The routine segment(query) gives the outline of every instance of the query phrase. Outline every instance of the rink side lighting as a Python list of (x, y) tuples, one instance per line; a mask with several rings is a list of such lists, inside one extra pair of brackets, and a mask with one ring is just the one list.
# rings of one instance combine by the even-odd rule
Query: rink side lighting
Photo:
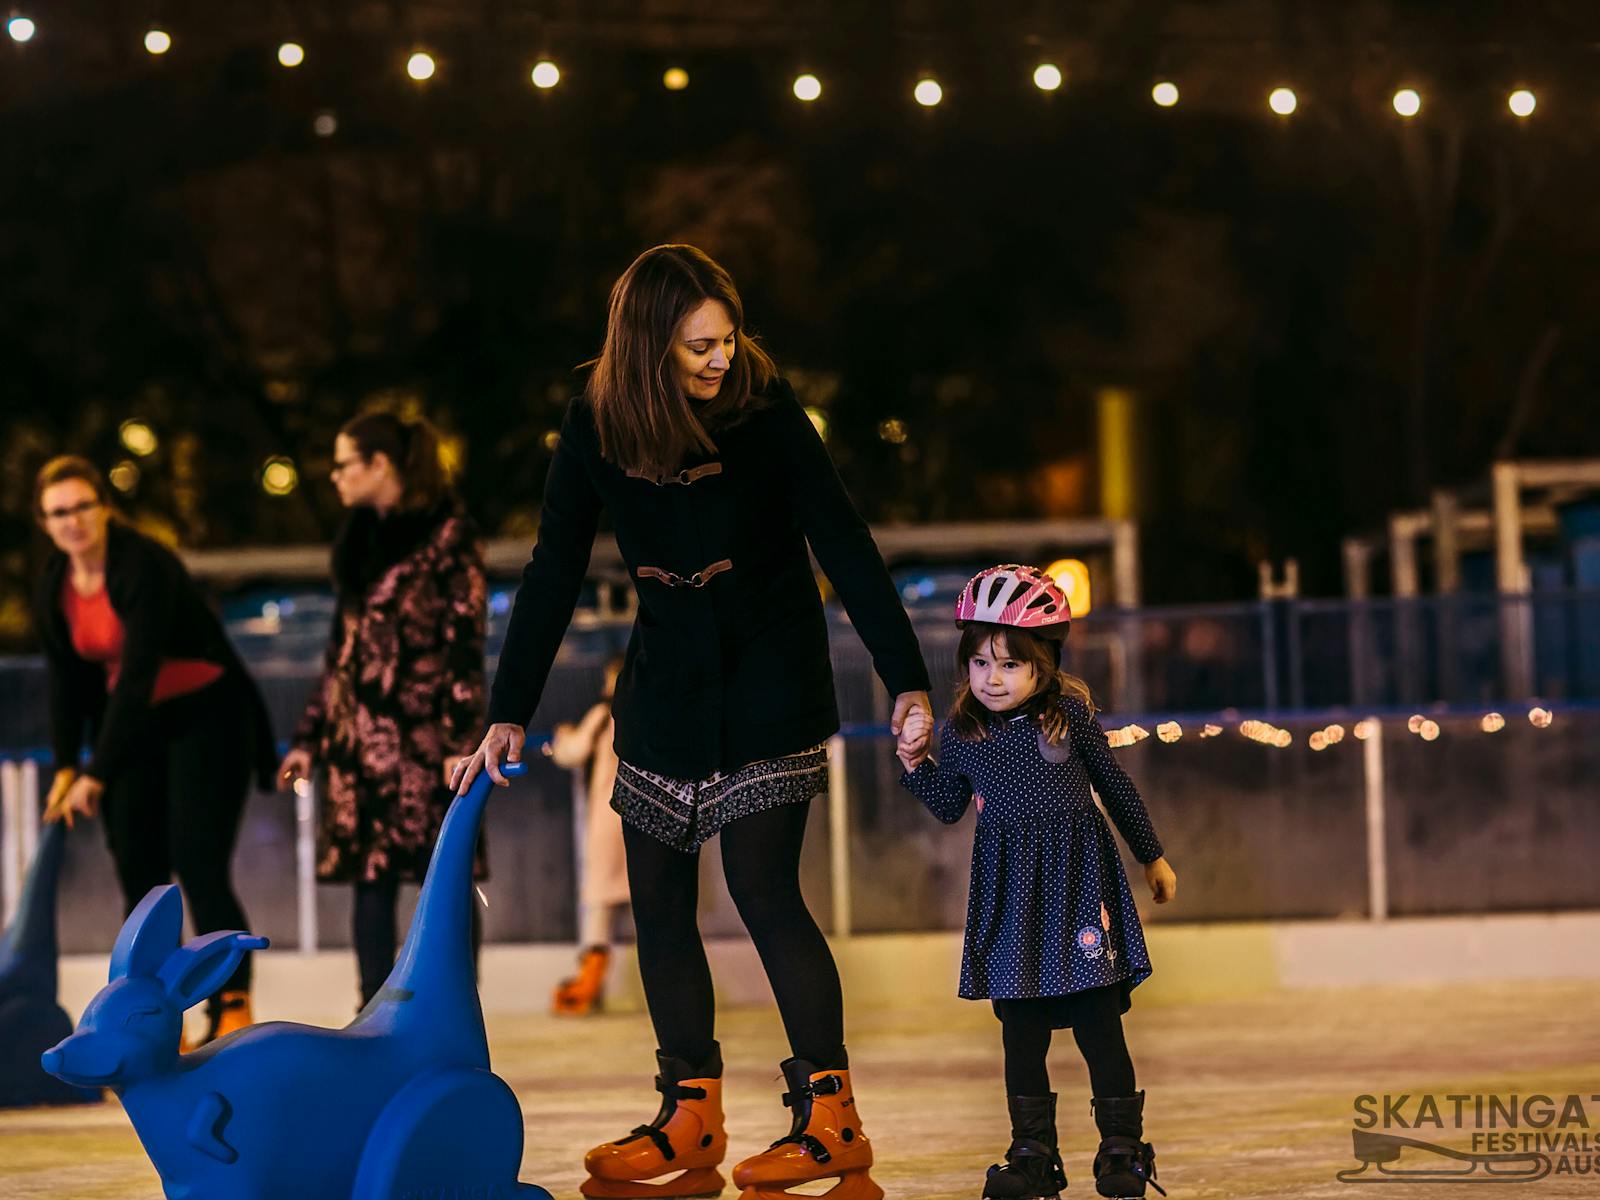
[(407, 64), (407, 73), (410, 78), (418, 82), (423, 82), (432, 78), (436, 70), (436, 64), (432, 56), (424, 52), (416, 52), (409, 57)]
[(109, 482), (116, 490), (125, 494), (131, 493), (137, 486), (141, 477), (141, 472), (136, 463), (131, 460), (122, 460), (113, 466), (108, 473)]
[(1071, 617), (1077, 618), (1087, 615), (1092, 609), (1092, 597), (1088, 567), (1083, 561), (1075, 558), (1061, 558), (1044, 567), (1044, 573), (1056, 582), (1066, 594)]
[(284, 457), (276, 456), (267, 460), (263, 467), (261, 477), (261, 486), (266, 494), (276, 497), (283, 497), (292, 493), (298, 485), (298, 473), (292, 461)]
[(119, 439), (124, 447), (131, 453), (140, 457), (146, 457), (154, 453), (158, 445), (158, 440), (152, 428), (145, 422), (136, 418), (131, 418), (124, 421), (119, 428)]

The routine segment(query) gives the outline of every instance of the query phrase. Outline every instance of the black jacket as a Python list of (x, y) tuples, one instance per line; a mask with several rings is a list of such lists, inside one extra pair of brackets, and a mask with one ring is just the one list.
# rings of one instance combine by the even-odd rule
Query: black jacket
[[(873, 658), (876, 672), (892, 694), (929, 688), (929, 679), (913, 629), (868, 529), (854, 508), (815, 429), (786, 382), (779, 379), (737, 423), (712, 431), (718, 455), (692, 459), (676, 480), (659, 483), (630, 475), (601, 457), (591, 409), (582, 395), (570, 403), (547, 481), (539, 534), (515, 601), (491, 696), (488, 720), (525, 725), (531, 719), (576, 604), (602, 507), (610, 512), (620, 552), (634, 579), (640, 606), (614, 700), (617, 754), (629, 764), (673, 777), (696, 779), (816, 745), (839, 730), (824, 610), (807, 553), (807, 542)], [(700, 572), (703, 586), (663, 581), (660, 571), (687, 581)]]
[(112, 781), (138, 747), (151, 706), (149, 700), (162, 658), (200, 659), (217, 664), (244, 684), (250, 698), (250, 711), (239, 715), (253, 724), (257, 774), (262, 787), (271, 787), (276, 768), (274, 739), (264, 701), (227, 638), (218, 619), (176, 555), (156, 541), (115, 520), (109, 525), (105, 573), (109, 602), (124, 625), (124, 648), (116, 689), (107, 697), (104, 667), (81, 658), (74, 648), (60, 600), (70, 561), (63, 552), (51, 552), (35, 594), (35, 623), (49, 664), (52, 744), (56, 769), (76, 768), (87, 726), (94, 728), (92, 756), (85, 773), (104, 782)]

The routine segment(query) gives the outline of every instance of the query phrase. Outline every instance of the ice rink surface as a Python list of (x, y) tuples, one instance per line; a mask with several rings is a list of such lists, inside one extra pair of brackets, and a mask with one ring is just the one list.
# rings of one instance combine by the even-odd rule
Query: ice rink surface
[[(1351, 1133), (1357, 1096), (1407, 1093), (1584, 1095), (1595, 1140), (1599, 1135), (1600, 1057), (1600, 994), (1592, 983), (1572, 983), (1275, 991), (1245, 1000), (1135, 1004), (1126, 1022), (1141, 1087), (1147, 1090), (1147, 1137), (1157, 1146), (1159, 1178), (1174, 1198), (1363, 1197), (1372, 1188), (1336, 1181), (1336, 1171), (1353, 1168)], [(978, 1198), (985, 1168), (1002, 1154), (1008, 1141), (997, 1026), (986, 1005), (951, 1000), (910, 1009), (850, 1011), (849, 1038), (857, 1095), (878, 1158), (874, 1174), (892, 1198)], [(494, 1067), (519, 1094), (526, 1116), (527, 1142), (522, 1179), (548, 1187), (561, 1200), (578, 1196), (583, 1150), (654, 1116), (653, 1041), (647, 1020), (638, 1014), (569, 1019), (490, 1015)], [(160, 1200), (160, 1188), (121, 1109), (114, 1101), (94, 1108), (0, 1112), (0, 1198)], [(726, 1059), (730, 1160), (756, 1151), (788, 1129), (776, 1064), (787, 1054), (775, 1012), (747, 1008), (723, 1014), (719, 1029)], [(1071, 1196), (1094, 1195), (1090, 1166), (1095, 1145), (1086, 1073), (1068, 1033), (1061, 1033), (1050, 1057)], [(1600, 1196), (1600, 1155), (1572, 1159), (1588, 1174), (1554, 1174), (1532, 1183), (1407, 1184), (1400, 1199), (1513, 1197), (1534, 1200)], [(1461, 1149), (1471, 1148), (1447, 1111), (1448, 1129), (1390, 1130)]]

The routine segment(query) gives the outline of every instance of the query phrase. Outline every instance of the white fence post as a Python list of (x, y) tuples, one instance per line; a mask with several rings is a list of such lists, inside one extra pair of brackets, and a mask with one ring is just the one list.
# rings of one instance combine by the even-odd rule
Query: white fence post
[(31, 759), (25, 759), (20, 765), (21, 856), (20, 863), (21, 871), (24, 879), (36, 853), (42, 815), (39, 790), (39, 771), (37, 763)]
[[(575, 898), (575, 916), (577, 924), (575, 941), (583, 951), (585, 915), (584, 887), (587, 870), (585, 850), (586, 834), (588, 819), (588, 790), (585, 770), (580, 766), (569, 771), (573, 805), (573, 894)], [(612, 936), (612, 932), (608, 926), (607, 937)]]
[(301, 779), (295, 784), (296, 836), (296, 879), (299, 953), (309, 956), (317, 952), (319, 938), (315, 870), (316, 836), (316, 793), (314, 783), (309, 779)]
[(0, 902), (0, 925), (9, 924), (19, 901), (23, 874), (27, 863), (21, 859), (20, 773), (17, 763), (8, 760), (0, 763)]
[(36, 851), (40, 821), (39, 772), (37, 764), (29, 758), (20, 762), (12, 760), (0, 762), (0, 926), (9, 924), (17, 910), (28, 871)]
[(1368, 717), (1366, 723), (1370, 732), (1363, 742), (1363, 761), (1365, 785), (1369, 916), (1372, 921), (1381, 922), (1388, 918), (1388, 900), (1386, 846), (1386, 814), (1382, 739), (1384, 726), (1375, 718)]
[(851, 936), (852, 930), (848, 788), (846, 774), (846, 744), (843, 736), (837, 734), (829, 739), (828, 749), (830, 761), (829, 782), (829, 826), (830, 874), (834, 936), (841, 939)]

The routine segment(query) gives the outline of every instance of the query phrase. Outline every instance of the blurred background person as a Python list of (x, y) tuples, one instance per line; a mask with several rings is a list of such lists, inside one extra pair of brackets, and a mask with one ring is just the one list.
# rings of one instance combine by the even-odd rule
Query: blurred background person
[[(48, 664), (54, 772), (43, 819), (53, 821), (101, 815), (127, 912), (176, 873), (197, 933), (250, 928), (231, 881), (231, 856), (255, 764), (263, 787), (271, 787), (274, 747), (265, 705), (203, 595), (175, 554), (118, 518), (101, 470), (84, 458), (63, 455), (46, 462), (34, 480), (35, 517), (53, 545), (36, 590), (35, 619)], [(209, 1001), (205, 1042), (252, 1023), (250, 954), (245, 955), (233, 975)], [(80, 771), (79, 755), (87, 736), (92, 752)]]
[(619, 762), (613, 745), (615, 726), (610, 707), (624, 659), (617, 655), (606, 664), (602, 699), (591, 707), (579, 723), (558, 723), (546, 751), (559, 767), (586, 772), (586, 806), (582, 850), (580, 894), (579, 967), (576, 976), (560, 981), (552, 1001), (553, 1012), (581, 1016), (601, 1008), (617, 918), (630, 901), (621, 815), (610, 806)]
[[(374, 998), (393, 966), (398, 941), (397, 904), (400, 883), (422, 881), (451, 796), (446, 782), (459, 756), (474, 749), (483, 718), (486, 583), (479, 534), (447, 483), (436, 433), (427, 422), (375, 411), (350, 420), (336, 436), (332, 479), (348, 515), (333, 547), (332, 564), (337, 603), (321, 675), (278, 772), (279, 787), (288, 788), (320, 767), (326, 771), (318, 837), (317, 876), (324, 882), (349, 882), (354, 888), (352, 927), (363, 1007)], [(473, 906), (473, 947), (481, 942), (481, 917)], [(486, 878), (486, 862), (481, 842), (474, 877)]]

